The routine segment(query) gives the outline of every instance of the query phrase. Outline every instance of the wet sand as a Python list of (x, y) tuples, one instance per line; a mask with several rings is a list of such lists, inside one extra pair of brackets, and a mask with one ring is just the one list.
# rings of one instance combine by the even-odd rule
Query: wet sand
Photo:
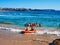
[(49, 45), (49, 43), (50, 43), (55, 39), (60, 38), (55, 35), (49, 35), (45, 34), (41, 35), (31, 34), (21, 34), (10, 32), (9, 33), (4, 31), (0, 31), (0, 45)]

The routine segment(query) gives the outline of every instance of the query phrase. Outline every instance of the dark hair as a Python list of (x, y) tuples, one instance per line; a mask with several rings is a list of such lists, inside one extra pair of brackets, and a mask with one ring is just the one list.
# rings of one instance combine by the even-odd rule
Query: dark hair
[(26, 23), (24, 26), (27, 27), (30, 25)]

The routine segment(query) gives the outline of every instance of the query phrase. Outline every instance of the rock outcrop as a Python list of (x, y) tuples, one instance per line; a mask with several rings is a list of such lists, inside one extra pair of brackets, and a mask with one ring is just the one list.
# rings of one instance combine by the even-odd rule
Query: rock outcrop
[(60, 39), (56, 39), (53, 41), (53, 45), (60, 45)]

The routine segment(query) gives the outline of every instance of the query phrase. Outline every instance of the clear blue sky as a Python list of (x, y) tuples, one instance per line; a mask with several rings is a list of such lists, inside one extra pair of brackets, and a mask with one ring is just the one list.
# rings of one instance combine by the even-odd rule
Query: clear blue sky
[(34, 8), (41, 9), (53, 9), (60, 10), (60, 0), (0, 0), (0, 7), (5, 8), (3, 7), (14, 8), (33, 8), (36, 9)]

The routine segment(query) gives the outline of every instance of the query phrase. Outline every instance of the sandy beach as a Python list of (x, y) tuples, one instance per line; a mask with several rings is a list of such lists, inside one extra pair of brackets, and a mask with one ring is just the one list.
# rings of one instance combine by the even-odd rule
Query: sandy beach
[(3, 45), (49, 45), (49, 43), (50, 43), (54, 40), (59, 38), (59, 37), (52, 35), (40, 35), (28, 34), (21, 34), (23, 35), (19, 34), (1, 34), (0, 32), (0, 44)]
[[(53, 40), (60, 38), (60, 36), (57, 36), (57, 35), (52, 35), (52, 34), (20, 34), (13, 31), (7, 31), (7, 30), (0, 30), (0, 45), (50, 45), (50, 43), (52, 43)], [(15, 28), (15, 31), (17, 28)], [(6, 25), (5, 25), (6, 26)], [(6, 28), (6, 27), (5, 28)], [(12, 29), (13, 30), (13, 29)]]

